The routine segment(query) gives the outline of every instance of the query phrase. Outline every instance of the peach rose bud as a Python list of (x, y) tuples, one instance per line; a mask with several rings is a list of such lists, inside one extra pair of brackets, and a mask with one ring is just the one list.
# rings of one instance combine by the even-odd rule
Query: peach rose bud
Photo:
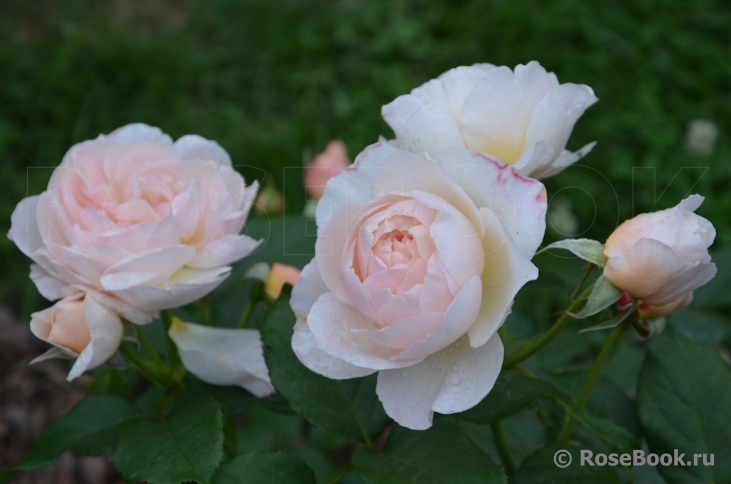
[(309, 164), (306, 168), (304, 183), (308, 195), (314, 200), (318, 200), (322, 197), (324, 189), (329, 179), (336, 175), (345, 169), (351, 164), (345, 144), (339, 140), (334, 140), (329, 142), (325, 150), (316, 156), (313, 162)]
[(58, 301), (54, 306), (31, 315), (30, 329), (36, 337), (53, 345), (52, 349), (30, 362), (35, 363), (55, 357), (77, 358), (67, 378), (70, 381), (78, 377), (85, 371), (100, 366), (115, 353), (122, 339), (123, 325), (118, 315), (99, 303), (87, 294), (79, 293)]
[(275, 301), (280, 296), (283, 285), (288, 283), (293, 285), (299, 279), (301, 271), (295, 267), (288, 265), (278, 263), (274, 263), (265, 282), (265, 293)]
[(713, 243), (716, 231), (710, 222), (694, 213), (704, 199), (699, 195), (691, 195), (675, 207), (657, 212), (639, 215), (621, 224), (606, 241), (604, 253), (608, 258), (603, 274), (610, 282), (639, 301), (640, 316), (644, 318), (658, 318), (668, 314), (677, 308), (689, 304), (692, 298), (692, 292), (712, 279), (717, 271), (708, 252), (708, 247)]

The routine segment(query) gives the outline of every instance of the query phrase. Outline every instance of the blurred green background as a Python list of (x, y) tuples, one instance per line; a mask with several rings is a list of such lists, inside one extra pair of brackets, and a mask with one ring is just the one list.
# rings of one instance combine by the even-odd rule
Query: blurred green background
[[(590, 84), (600, 99), (580, 120), (567, 147), (575, 149), (592, 140), (599, 141), (594, 151), (577, 166), (546, 182), (553, 202), (572, 206), (581, 236), (603, 240), (618, 222), (634, 214), (670, 207), (692, 191), (707, 198), (699, 213), (711, 220), (719, 231), (715, 249), (731, 243), (731, 139), (731, 5), (718, 1), (637, 0), (629, 3), (592, 0), (378, 1), (211, 0), (207, 2), (141, 1), (40, 1), (2, 0), (0, 8), (0, 232), (7, 233), (11, 211), (22, 198), (43, 191), (52, 171), (71, 145), (136, 121), (158, 126), (175, 138), (191, 132), (216, 140), (227, 149), (248, 180), (266, 178), (285, 192), (287, 212), (301, 212), (304, 202), (300, 171), (303, 161), (322, 150), (329, 139), (340, 138), (348, 145), (351, 157), (390, 130), (380, 117), (380, 106), (452, 67), (480, 62), (512, 66), (535, 59), (558, 75), (560, 81)], [(45, 304), (28, 279), (28, 262), (7, 238), (0, 236), (0, 255), (5, 271), (0, 283), (0, 300), (22, 319)], [(693, 119), (708, 119), (717, 125), (718, 135), (713, 152), (700, 157), (685, 150), (686, 127)]]

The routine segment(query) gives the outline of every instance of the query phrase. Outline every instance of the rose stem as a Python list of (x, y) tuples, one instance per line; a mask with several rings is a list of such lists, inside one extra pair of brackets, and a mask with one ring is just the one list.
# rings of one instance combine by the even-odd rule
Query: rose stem
[[(621, 338), (627, 329), (627, 325), (617, 325), (610, 333), (601, 350), (599, 355), (592, 368), (589, 377), (584, 386), (574, 408), (576, 413), (580, 412), (588, 400), (592, 390), (596, 383), (603, 367), (610, 355), (615, 345)], [(574, 415), (568, 415), (566, 422), (557, 440), (566, 442), (572, 434), (576, 421)]]
[(521, 346), (505, 358), (503, 365), (503, 369), (509, 369), (526, 359), (541, 349), (560, 333), (563, 328), (572, 320), (570, 313), (574, 313), (578, 311), (583, 307), (585, 300), (589, 295), (593, 288), (592, 284), (576, 299), (549, 330), (538, 338), (535, 342), (527, 342)]
[(134, 325), (137, 337), (140, 342), (145, 349), (150, 355), (153, 359), (155, 363), (159, 368), (167, 370), (166, 366), (144, 333), (143, 329), (138, 325)]
[(138, 370), (141, 374), (155, 385), (167, 390), (172, 387), (172, 383), (167, 376), (159, 373), (157, 369), (148, 365), (145, 361), (141, 360), (131, 347), (123, 343), (119, 347), (119, 351), (127, 359), (130, 366)]
[(572, 302), (574, 301), (576, 295), (589, 277), (593, 270), (597, 266), (594, 264), (589, 264), (579, 283), (569, 298), (569, 301)]
[(171, 377), (175, 378), (177, 369), (183, 366), (181, 362), (177, 347), (170, 337), (169, 335), (169, 331), (172, 324), (172, 315), (170, 310), (163, 310), (161, 313), (161, 317), (163, 324), (167, 349), (167, 353), (169, 368), (169, 372)]
[(502, 421), (496, 421), (491, 425), (493, 436), (495, 442), (502, 462), (505, 467), (505, 470), (508, 476), (514, 474), (515, 470), (515, 465), (508, 445), (505, 436), (502, 424)]
[(253, 312), (255, 305), (258, 301), (253, 299), (249, 299), (244, 309), (241, 317), (239, 321), (238, 328), (245, 328), (249, 325), (249, 320)]

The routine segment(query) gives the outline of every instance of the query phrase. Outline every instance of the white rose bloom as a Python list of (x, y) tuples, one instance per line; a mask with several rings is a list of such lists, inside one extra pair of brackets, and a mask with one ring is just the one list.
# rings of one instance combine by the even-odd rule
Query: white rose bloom
[(538, 62), (532, 61), (525, 65), (519, 65), (513, 70), (504, 66), (498, 67), (487, 64), (457, 67), (402, 96), (382, 108), (382, 116), (395, 132), (397, 146), (416, 153), (423, 152), (435, 155), (449, 148), (462, 147), (494, 157), (512, 166), (521, 175), (537, 178), (553, 176), (578, 160), (590, 151), (595, 143), (588, 144), (576, 152), (565, 151), (566, 144), (576, 122), (586, 109), (598, 100), (589, 86), (569, 83), (559, 84), (555, 74), (547, 72)]

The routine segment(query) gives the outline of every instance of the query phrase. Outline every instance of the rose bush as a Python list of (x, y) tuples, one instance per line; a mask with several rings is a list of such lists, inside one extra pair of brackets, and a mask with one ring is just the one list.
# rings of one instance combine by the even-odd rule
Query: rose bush
[(713, 243), (716, 231), (710, 222), (694, 213), (704, 199), (699, 195), (691, 195), (672, 208), (652, 213), (641, 214), (621, 224), (606, 241), (604, 253), (608, 258), (604, 271), (605, 277), (616, 286), (639, 300), (640, 316), (649, 318), (667, 315), (675, 309), (691, 303), (693, 290), (705, 284), (715, 276), (717, 270), (708, 252), (708, 247)]
[(400, 96), (382, 108), (382, 115), (395, 133), (397, 146), (417, 153), (424, 152), (435, 155), (448, 148), (463, 147), (495, 157), (513, 166), (518, 173), (535, 178), (555, 175), (587, 154), (594, 147), (593, 142), (574, 152), (566, 151), (565, 147), (574, 125), (587, 108), (598, 100), (589, 86), (569, 83), (559, 84), (555, 74), (547, 72), (538, 62), (532, 61), (525, 65), (517, 65), (514, 70), (504, 66), (498, 67), (488, 64), (457, 67), (415, 89), (409, 94)]
[(9, 236), (35, 263), (31, 268), (31, 277), (44, 297), (53, 301), (82, 291), (130, 321), (141, 324), (150, 322), (159, 310), (181, 306), (202, 297), (219, 285), (230, 271), (230, 264), (255, 250), (259, 242), (240, 234), (257, 191), (257, 181), (247, 188), (242, 177), (232, 168), (229, 156), (218, 144), (196, 135), (186, 135), (174, 142), (158, 129), (142, 124), (131, 124), (109, 134), (73, 146), (53, 173), (46, 192), (24, 199), (14, 210)]
[(448, 150), (435, 159), (407, 152), (382, 142), (367, 148), (351, 167), (329, 181), (317, 209), (316, 257), (304, 268), (292, 294), (291, 305), (297, 317), (292, 346), (301, 361), (313, 371), (338, 380), (379, 372), (377, 391), (387, 413), (400, 424), (416, 430), (430, 427), (434, 411), (447, 414), (462, 411), (477, 404), (491, 389), (501, 368), (504, 348), (497, 332), (510, 310), (514, 295), (525, 283), (537, 277), (537, 269), (530, 261), (545, 232), (546, 191), (540, 182), (522, 177), (512, 168), (486, 156), (461, 149)]

